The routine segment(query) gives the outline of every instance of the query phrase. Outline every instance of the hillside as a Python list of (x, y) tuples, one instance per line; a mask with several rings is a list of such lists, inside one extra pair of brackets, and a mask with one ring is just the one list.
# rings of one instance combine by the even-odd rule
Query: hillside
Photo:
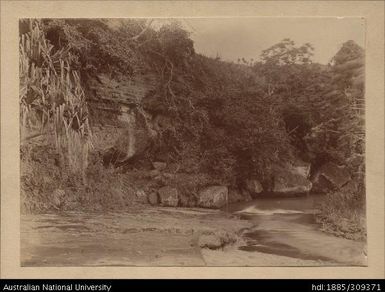
[(313, 192), (328, 194), (328, 203), (320, 207), (322, 211), (319, 219), (329, 231), (355, 238), (365, 237), (364, 207), (365, 203), (363, 94), (364, 50), (351, 41), (345, 42), (328, 66), (311, 63), (312, 45), (298, 46), (288, 39), (264, 51), (259, 62), (232, 63), (196, 54), (188, 32), (176, 23), (170, 22), (157, 29), (152, 28), (150, 20), (126, 20), (112, 26), (109, 20), (42, 19), (20, 21), (20, 91), (22, 144), (21, 151), (22, 212), (45, 212), (51, 210), (91, 210), (122, 209), (143, 204), (184, 207), (222, 208), (228, 203), (246, 201), (259, 196), (280, 196), (301, 195)]

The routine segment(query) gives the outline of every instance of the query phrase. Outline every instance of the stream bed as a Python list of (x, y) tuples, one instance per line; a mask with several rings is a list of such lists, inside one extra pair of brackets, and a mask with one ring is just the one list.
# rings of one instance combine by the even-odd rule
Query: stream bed
[[(121, 212), (94, 213), (78, 212), (26, 215), (21, 215), (21, 266), (206, 266), (363, 266), (367, 264), (366, 243), (336, 237), (322, 232), (315, 220), (316, 206), (318, 201), (322, 200), (322, 196), (310, 195), (291, 198), (262, 198), (249, 202), (230, 205), (223, 210), (188, 208), (143, 207)], [(218, 229), (238, 236), (239, 240), (234, 244), (215, 250), (200, 248), (198, 243), (200, 234), (207, 232), (214, 234)]]
[(291, 257), (306, 260), (313, 260), (331, 264), (332, 265), (366, 265), (366, 245), (364, 242), (354, 241), (338, 237), (325, 233), (320, 230), (321, 226), (316, 223), (315, 217), (317, 204), (322, 201), (324, 195), (309, 195), (305, 196), (286, 198), (262, 198), (249, 203), (236, 205), (230, 207), (229, 211), (234, 213), (239, 214), (240, 218), (252, 222), (253, 227), (242, 235), (246, 243), (239, 247), (240, 250), (251, 252), (258, 252)]

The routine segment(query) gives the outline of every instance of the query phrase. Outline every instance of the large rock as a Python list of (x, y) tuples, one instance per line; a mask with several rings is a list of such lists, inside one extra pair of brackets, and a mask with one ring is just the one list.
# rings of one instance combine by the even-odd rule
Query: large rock
[(320, 192), (327, 192), (333, 190), (337, 190), (346, 184), (352, 179), (349, 172), (346, 168), (342, 166), (338, 166), (338, 165), (332, 162), (328, 162), (320, 167), (320, 168), (316, 173), (313, 178), (313, 191)]
[(153, 192), (151, 192), (148, 196), (148, 202), (152, 205), (157, 205), (159, 202), (159, 197), (157, 193)]
[(178, 206), (179, 200), (179, 196), (178, 191), (176, 188), (168, 187), (170, 186), (167, 186), (160, 188), (158, 191), (159, 196), (161, 205), (164, 206), (169, 206), (174, 207)]
[(228, 188), (225, 186), (212, 186), (207, 188), (206, 188), (199, 193), (199, 197), (198, 204), (200, 207), (211, 208), (219, 208), (223, 207), (226, 203), (228, 199)]
[(305, 193), (309, 192), (312, 188), (312, 182), (308, 178), (310, 171), (310, 165), (303, 162), (295, 162), (297, 163), (288, 164), (281, 166), (275, 167), (274, 171), (272, 192), (274, 193), (291, 195)]
[(263, 190), (262, 184), (257, 180), (255, 179), (250, 179), (246, 181), (246, 188), (249, 193), (253, 195), (260, 194)]
[(204, 248), (213, 249), (213, 250), (222, 248), (227, 245), (235, 243), (237, 240), (237, 238), (235, 234), (231, 234), (225, 231), (204, 231), (199, 237), (198, 241), (198, 245), (200, 248)]

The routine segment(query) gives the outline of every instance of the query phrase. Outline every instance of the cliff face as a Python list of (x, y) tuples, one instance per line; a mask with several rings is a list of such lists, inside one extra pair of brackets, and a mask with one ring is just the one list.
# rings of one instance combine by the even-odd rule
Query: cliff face
[(144, 97), (148, 94), (148, 92), (156, 88), (158, 80), (155, 74), (148, 73), (146, 74), (141, 74), (130, 77), (120, 76), (118, 80), (109, 76), (106, 74), (100, 74), (89, 81), (90, 94), (89, 99), (92, 102), (96, 102), (107, 101), (124, 104), (137, 104), (141, 102)]
[(120, 78), (120, 80), (113, 79), (105, 74), (100, 74), (89, 82), (90, 89), (88, 102), (91, 115), (91, 119), (93, 127), (94, 145), (97, 150), (103, 153), (105, 162), (114, 164), (118, 163), (122, 163), (142, 153), (150, 146), (151, 142), (156, 136), (156, 132), (152, 124), (152, 117), (142, 109), (141, 102), (148, 93), (156, 88), (157, 82), (156, 76), (151, 74), (141, 75), (131, 78)]
[[(172, 118), (168, 116), (156, 114), (152, 115), (143, 109), (142, 102), (148, 95), (157, 90), (157, 79), (155, 74), (140, 75), (132, 79), (124, 78), (117, 80), (101, 73), (89, 83), (92, 95), (89, 99), (89, 105), (93, 122), (94, 142), (95, 148), (102, 153), (105, 165), (113, 165), (118, 166), (128, 164), (134, 158), (144, 159), (159, 136), (162, 127), (166, 127)], [(291, 194), (306, 193), (310, 191), (312, 184), (309, 179), (310, 164), (301, 162), (298, 158), (291, 163), (297, 166), (289, 164), (275, 167), (271, 180), (271, 184), (255, 194), (251, 191), (251, 194), (257, 195), (263, 191), (284, 194)], [(236, 196), (241, 198), (245, 191), (236, 191)], [(259, 181), (254, 179), (255, 182), (261, 185)], [(245, 199), (251, 196), (246, 194)]]

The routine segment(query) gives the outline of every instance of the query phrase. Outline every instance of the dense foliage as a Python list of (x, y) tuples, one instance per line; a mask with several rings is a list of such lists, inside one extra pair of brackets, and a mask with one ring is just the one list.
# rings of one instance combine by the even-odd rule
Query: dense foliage
[(55, 145), (61, 157), (60, 162), (62, 168), (82, 176), (84, 182), (88, 159), (88, 150), (90, 143), (90, 129), (88, 121), (88, 110), (82, 85), (77, 71), (71, 67), (75, 58), (68, 48), (64, 47), (54, 50), (54, 46), (47, 40), (40, 21), (36, 20), (24, 20), (20, 22), (29, 28), (25, 33), (21, 31), (20, 42), (20, 61), (19, 65), (20, 81), (21, 130), (23, 143), (32, 132), (32, 138), (36, 133), (53, 132), (55, 139)]
[[(156, 27), (151, 20), (141, 19), (116, 20), (96, 19), (44, 19), (38, 21), (41, 32), (41, 55), (37, 59), (29, 56), (28, 66), (41, 69), (42, 79), (48, 79), (47, 71), (72, 75), (66, 79), (71, 84), (81, 84), (77, 87), (71, 85), (68, 92), (79, 105), (71, 111), (71, 102), (60, 101), (56, 94), (53, 99), (41, 98), (51, 88), (31, 79), (20, 80), (31, 84), (22, 87), (21, 102), (26, 110), (32, 106), (42, 112), (47, 109), (54, 113), (56, 106), (65, 103), (67, 115), (62, 120), (68, 122), (86, 111), (83, 104), (90, 96), (89, 83), (102, 73), (117, 81), (147, 73), (155, 74), (159, 84), (136, 106), (156, 117), (167, 119), (166, 126), (159, 130), (158, 137), (148, 154), (152, 160), (163, 160), (185, 174), (209, 174), (211, 181), (239, 187), (248, 178), (256, 178), (265, 185), (269, 183), (273, 167), (298, 158), (311, 163), (313, 171), (326, 162), (330, 161), (348, 167), (359, 187), (355, 197), (363, 200), (364, 193), (364, 50), (352, 41), (345, 42), (328, 65), (312, 63), (313, 48), (311, 44), (297, 45), (290, 39), (285, 39), (263, 51), (257, 62), (223, 62), (219, 57), (211, 58), (195, 53), (194, 44), (188, 32), (176, 21), (167, 21)], [(25, 36), (31, 29), (20, 23), (22, 67), (24, 55)], [(27, 68), (23, 71), (28, 78), (31, 70)]]

